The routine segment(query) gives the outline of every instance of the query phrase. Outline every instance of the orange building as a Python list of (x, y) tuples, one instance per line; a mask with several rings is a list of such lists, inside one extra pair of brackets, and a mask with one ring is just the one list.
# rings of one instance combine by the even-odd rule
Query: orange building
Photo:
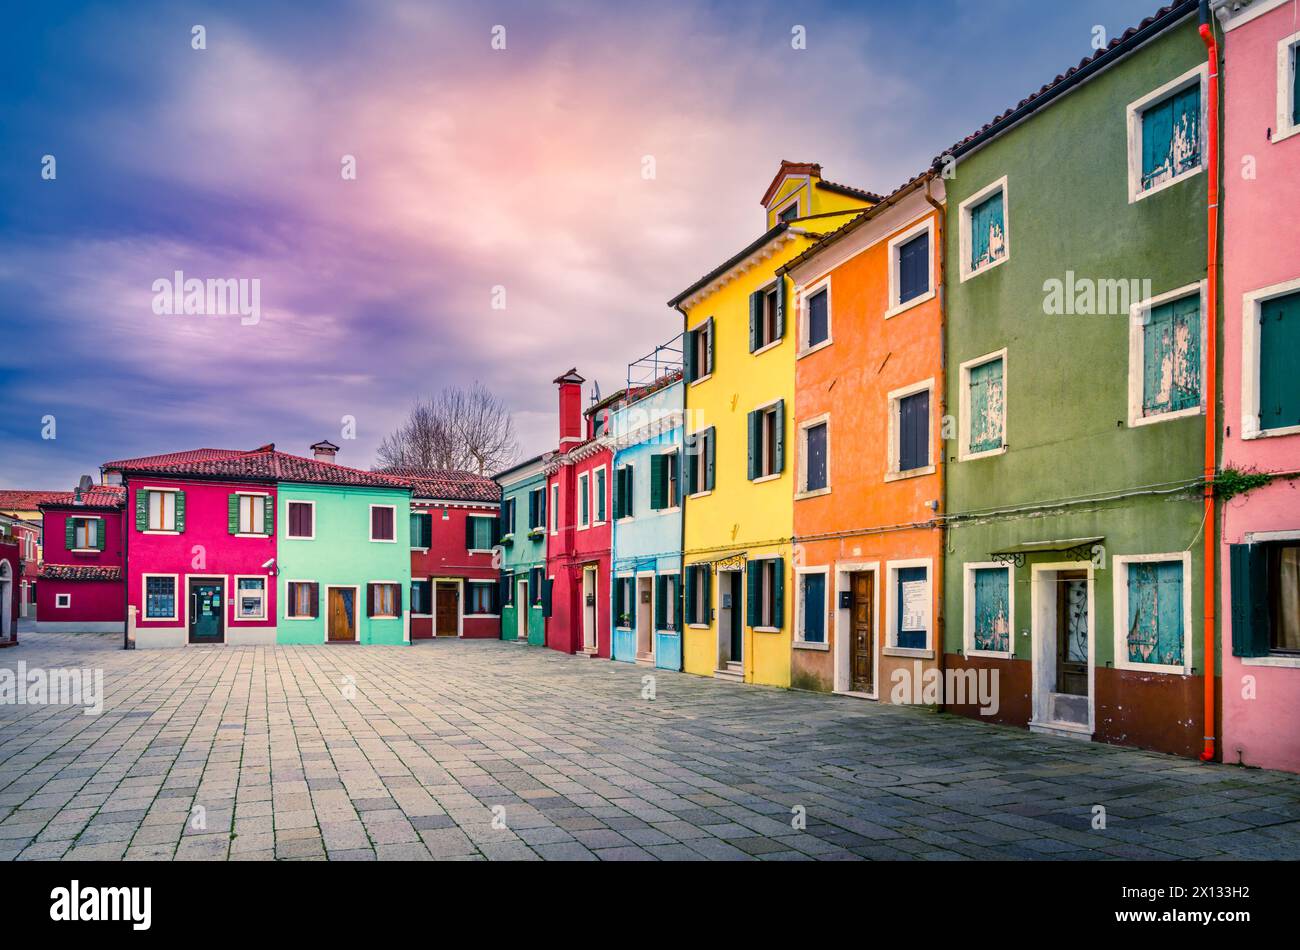
[(783, 267), (794, 283), (797, 310), (795, 422), (793, 686), (897, 702), (938, 704), (943, 698), (934, 688), (941, 658), (943, 530), (937, 525), (943, 497), (944, 377), (942, 367), (942, 180), (928, 173), (908, 183)]

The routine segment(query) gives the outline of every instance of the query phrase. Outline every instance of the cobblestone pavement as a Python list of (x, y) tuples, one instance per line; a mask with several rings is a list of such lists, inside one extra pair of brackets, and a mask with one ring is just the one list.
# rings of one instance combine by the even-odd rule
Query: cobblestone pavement
[[(0, 705), (0, 857), (7, 859), (763, 859), (1300, 858), (1300, 778), (1040, 736), (919, 710), (653, 671), (656, 699), (641, 698), (646, 669), (495, 641), (444, 641), (405, 647), (192, 648), (170, 651), (123, 652), (115, 635), (28, 634), (20, 647), (0, 652), (0, 668), (102, 667), (106, 705), (99, 716), (69, 706)], [(1097, 805), (1105, 808), (1105, 829), (1092, 828)], [(807, 828), (794, 828), (802, 808)]]

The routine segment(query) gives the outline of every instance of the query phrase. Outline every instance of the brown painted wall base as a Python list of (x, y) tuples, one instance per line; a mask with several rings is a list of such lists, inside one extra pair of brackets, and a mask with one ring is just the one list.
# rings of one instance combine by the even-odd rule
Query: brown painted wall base
[(948, 704), (943, 708), (947, 711), (981, 721), (1027, 728), (1031, 715), (1032, 705), (1031, 664), (1027, 661), (964, 656), (956, 654), (944, 654), (945, 669), (998, 670), (999, 709), (995, 715), (982, 715), (979, 706), (972, 704)]

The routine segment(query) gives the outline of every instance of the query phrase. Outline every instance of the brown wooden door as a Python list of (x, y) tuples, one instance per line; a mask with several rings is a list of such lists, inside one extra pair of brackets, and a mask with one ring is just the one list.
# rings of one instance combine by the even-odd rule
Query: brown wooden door
[(874, 574), (867, 572), (857, 572), (852, 575), (851, 588), (852, 593), (850, 642), (851, 652), (851, 691), (870, 693), (874, 691), (874, 646), (873, 642)]
[(435, 636), (459, 636), (459, 583), (440, 581), (435, 584)]
[(350, 588), (335, 588), (328, 588), (328, 640), (333, 641), (355, 641), (355, 602), (356, 592)]

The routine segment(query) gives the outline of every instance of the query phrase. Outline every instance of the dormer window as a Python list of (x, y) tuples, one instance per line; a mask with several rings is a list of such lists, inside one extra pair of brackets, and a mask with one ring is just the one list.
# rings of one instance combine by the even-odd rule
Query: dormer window
[(791, 222), (799, 217), (798, 201), (795, 201), (777, 213), (777, 220), (780, 222)]

